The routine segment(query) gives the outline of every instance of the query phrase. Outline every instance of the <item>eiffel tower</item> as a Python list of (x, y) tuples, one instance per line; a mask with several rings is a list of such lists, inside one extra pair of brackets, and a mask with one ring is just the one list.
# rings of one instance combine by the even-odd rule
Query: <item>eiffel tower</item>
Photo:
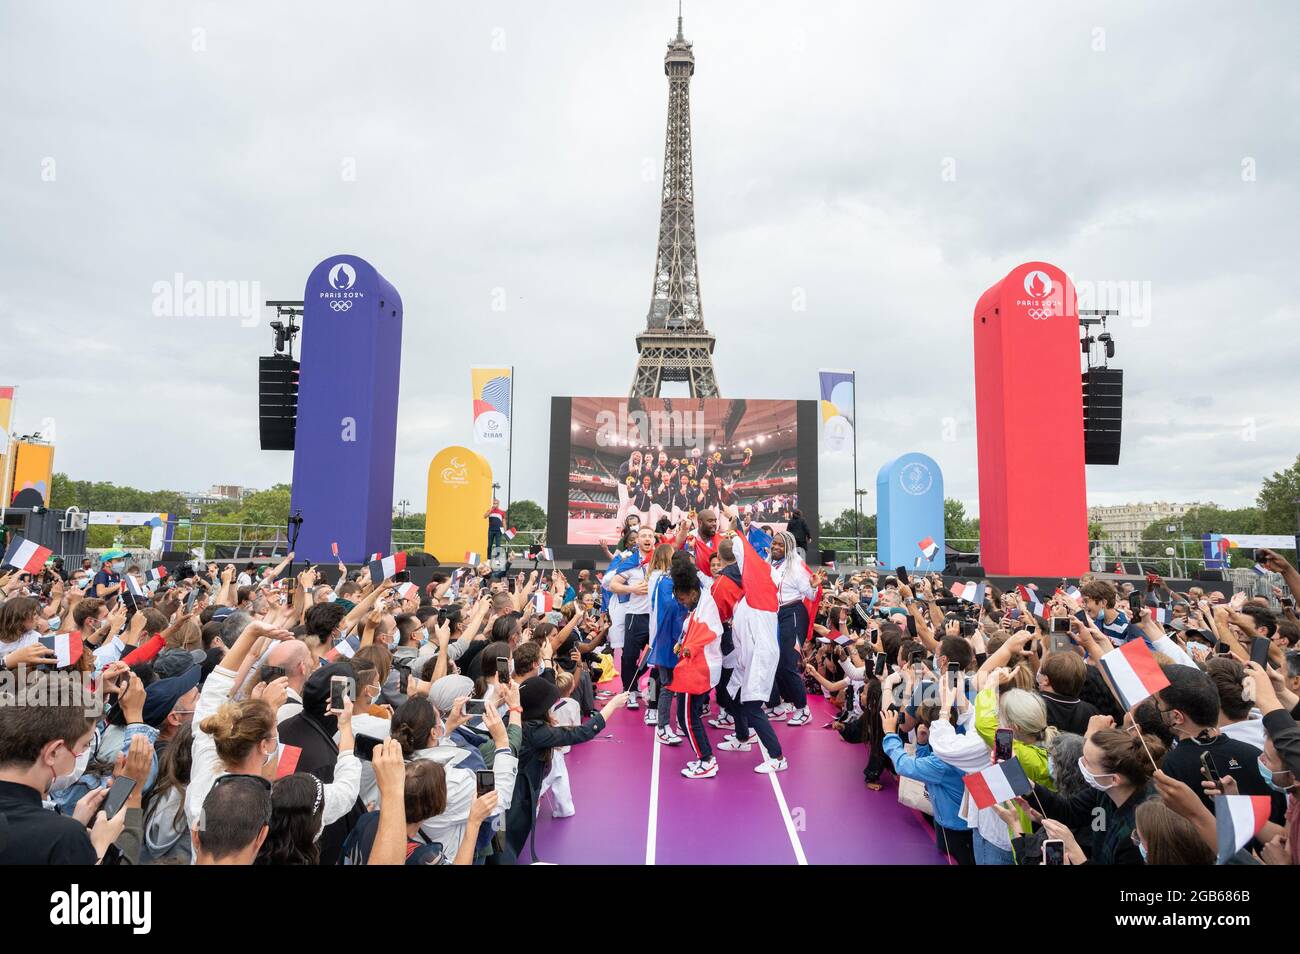
[(630, 396), (658, 398), (663, 381), (688, 383), (691, 397), (719, 397), (711, 357), (716, 339), (704, 327), (700, 298), (694, 215), (689, 86), (695, 68), (691, 45), (683, 36), (679, 2), (678, 32), (669, 42), (663, 66), (670, 83), (661, 210), (652, 297), (645, 331), (636, 336), (639, 357)]

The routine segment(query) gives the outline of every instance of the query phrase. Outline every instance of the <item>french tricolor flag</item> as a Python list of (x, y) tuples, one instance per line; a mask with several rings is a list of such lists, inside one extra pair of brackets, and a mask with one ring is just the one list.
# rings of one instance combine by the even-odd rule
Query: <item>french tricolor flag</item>
[(1171, 684), (1160, 667), (1151, 650), (1143, 639), (1135, 639), (1103, 655), (1100, 662), (1124, 702), (1124, 709), (1130, 709)]
[(56, 664), (57, 668), (66, 668), (76, 665), (81, 659), (83, 652), (83, 645), (81, 636), (78, 632), (73, 632), (39, 637), (39, 643), (54, 654), (57, 660)]
[(125, 586), (127, 591), (134, 597), (141, 598), (146, 598), (146, 594), (139, 583), (133, 575), (127, 574), (122, 581)]
[(1260, 576), (1264, 576), (1268, 574), (1269, 570), (1259, 563), (1255, 563), (1252, 568), (1254, 573)]
[(407, 582), (399, 585), (396, 589), (399, 599), (404, 600), (408, 599), (418, 592), (418, 588), (415, 583)]
[(374, 562), (382, 560), (383, 557), (382, 552), (374, 552), (370, 557), (368, 562)]
[(168, 572), (165, 567), (160, 565), (149, 570), (147, 574), (147, 582), (159, 582), (168, 576)]
[(283, 778), (296, 773), (297, 768), (302, 752), (302, 748), (281, 742), (276, 774), (277, 779)]
[(476, 566), (480, 564), (481, 558), (478, 553), (466, 551), (464, 562), (469, 566)]
[(553, 597), (551, 593), (547, 592), (535, 592), (532, 598), (534, 611), (539, 615), (545, 614), (553, 609)]
[(1271, 808), (1271, 796), (1247, 795), (1225, 796), (1215, 796), (1215, 814), (1217, 837), (1217, 864), (1224, 864), (1254, 838), (1269, 819)]
[(824, 563), (824, 567), (831, 572), (836, 572), (837, 570), (836, 562), (833, 560), (829, 560)]
[(1168, 625), (1172, 618), (1172, 612), (1170, 608), (1152, 604), (1147, 606), (1152, 618), (1161, 625)]
[(989, 808), (998, 803), (1008, 801), (1018, 796), (1029, 794), (1032, 790), (1032, 786), (1018, 760), (1013, 758), (990, 766), (978, 772), (965, 775), (963, 779), (964, 785), (979, 809)]
[(951, 588), (953, 595), (959, 599), (981, 606), (985, 602), (986, 588), (985, 583), (966, 582), (968, 583), (954, 583)]
[(352, 658), (360, 647), (360, 636), (356, 635), (352, 635), (340, 641), (331, 649), (326, 653), (326, 657), (331, 663), (343, 658)]
[(1033, 615), (1039, 617), (1046, 618), (1047, 614), (1045, 605), (1041, 600), (1035, 590), (1031, 590), (1023, 585), (1017, 585), (1017, 591), (1020, 597), (1025, 603)]
[(15, 535), (4, 556), (3, 565), (16, 567), (22, 571), (32, 573), (40, 572), (46, 561), (52, 555), (52, 550), (41, 546), (23, 537)]
[(927, 537), (919, 542), (918, 545), (926, 560), (933, 560), (938, 551), (937, 545), (931, 537)]
[(554, 558), (552, 549), (547, 547), (538, 548), (536, 559), (540, 560), (551, 561), (553, 562)]
[(1082, 595), (1078, 587), (1071, 585), (1063, 591), (1075, 604), (1082, 604)]
[(513, 527), (508, 527), (504, 532), (504, 536), (508, 539), (513, 539), (517, 534), (517, 530)]
[(369, 571), (373, 583), (377, 585), (385, 580), (406, 569), (406, 552), (398, 552), (386, 558), (372, 560), (369, 565)]

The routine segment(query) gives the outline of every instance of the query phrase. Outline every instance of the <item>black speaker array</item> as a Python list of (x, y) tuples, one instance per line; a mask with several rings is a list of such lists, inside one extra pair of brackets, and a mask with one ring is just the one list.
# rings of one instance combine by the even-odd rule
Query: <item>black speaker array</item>
[(1121, 438), (1123, 390), (1123, 373), (1122, 369), (1094, 368), (1082, 374), (1085, 447), (1085, 459), (1087, 464), (1115, 465), (1119, 463)]
[(299, 384), (299, 362), (285, 355), (259, 357), (259, 411), (260, 441), (262, 450), (293, 450), (295, 445), (296, 418)]

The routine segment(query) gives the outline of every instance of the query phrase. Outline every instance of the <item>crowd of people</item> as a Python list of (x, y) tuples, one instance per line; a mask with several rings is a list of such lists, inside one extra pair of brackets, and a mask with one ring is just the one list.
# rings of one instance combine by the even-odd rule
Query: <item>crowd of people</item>
[[(873, 792), (892, 788), (933, 827), (936, 855), (964, 865), (1300, 863), (1300, 815), (1294, 774), (1300, 770), (1300, 631), (1292, 599), (1280, 588), (1273, 599), (1174, 591), (1152, 576), (1143, 590), (1088, 577), (1046, 592), (1027, 584), (1004, 592), (991, 584), (947, 588), (940, 575), (910, 576), (904, 568), (835, 575), (809, 565), (807, 525), (764, 526), (731, 504), (643, 520), (632, 511), (600, 570), (503, 572), (488, 564), (434, 575), (425, 586), (340, 564), (295, 569), (293, 553), (274, 566), (184, 565), (170, 573), (130, 564), (119, 550), (70, 571), (56, 560), (37, 573), (0, 569), (0, 817), (0, 864), (509, 864), (526, 859), (539, 811), (566, 818), (599, 792), (573, 792), (566, 765), (568, 751), (597, 737), (617, 710), (638, 710), (660, 746), (682, 747), (681, 777), (702, 784), (741, 764), (727, 753), (759, 751), (758, 773), (800, 771), (780, 733), (817, 731), (810, 697), (825, 697), (834, 715), (822, 727), (839, 734)], [(1266, 797), (1268, 819), (1225, 853), (1215, 813), (1225, 795)], [(1010, 797), (988, 802), (973, 783), (993, 766), (1024, 782)], [(1150, 663), (1138, 697), (1110, 665), (1117, 650)], [(1300, 574), (1278, 554), (1261, 550), (1260, 561), (1300, 593)]]

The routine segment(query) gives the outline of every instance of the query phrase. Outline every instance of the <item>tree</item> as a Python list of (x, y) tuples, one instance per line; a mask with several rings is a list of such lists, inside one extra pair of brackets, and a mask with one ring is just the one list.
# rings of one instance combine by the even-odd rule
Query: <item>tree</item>
[[(857, 515), (855, 509), (847, 508), (841, 512), (839, 516), (829, 521), (822, 519), (820, 523), (819, 538), (824, 541), (828, 537), (851, 539), (855, 534), (855, 519)], [(862, 514), (858, 527), (861, 532), (861, 536), (869, 540), (876, 536), (877, 528), (877, 516), (873, 514)]]
[(540, 505), (529, 499), (511, 501), (508, 513), (508, 525), (518, 530), (546, 530), (546, 513)]
[(971, 541), (978, 541), (978, 518), (967, 518), (964, 503), (954, 498), (944, 498), (944, 533), (946, 539), (951, 545), (953, 540), (962, 541), (962, 546), (957, 549), (971, 548)]
[(1256, 508), (1261, 511), (1260, 532), (1270, 534), (1294, 534), (1297, 530), (1297, 510), (1300, 499), (1300, 455), (1291, 466), (1264, 479), (1256, 501)]
[(1106, 539), (1107, 535), (1101, 523), (1093, 522), (1089, 522), (1087, 526), (1088, 541), (1098, 541)]

